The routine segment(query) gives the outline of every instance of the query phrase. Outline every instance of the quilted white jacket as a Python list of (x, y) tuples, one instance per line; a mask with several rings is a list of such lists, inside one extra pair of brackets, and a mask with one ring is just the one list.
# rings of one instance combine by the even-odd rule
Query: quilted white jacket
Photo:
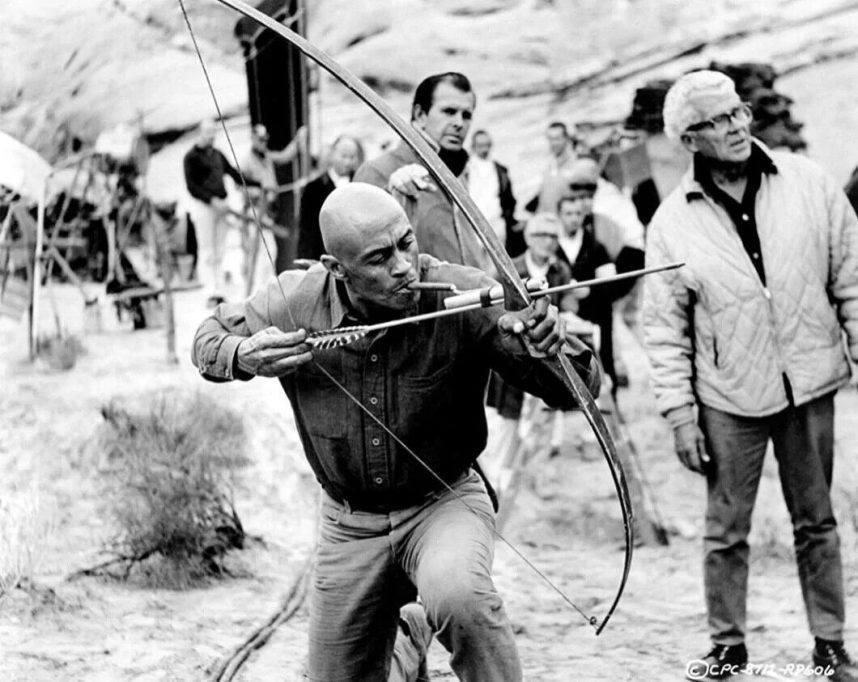
[(772, 152), (757, 142), (777, 166), (777, 173), (763, 174), (755, 211), (768, 287), (763, 286), (727, 212), (709, 197), (693, 178), (693, 166), (659, 208), (648, 229), (646, 253), (647, 266), (684, 260), (684, 268), (645, 277), (643, 316), (644, 336), (658, 408), (674, 426), (692, 420), (695, 402), (742, 416), (767, 416), (786, 408), (788, 401), (782, 375), (787, 375), (797, 406), (827, 393), (848, 382), (850, 372), (840, 329), (846, 330), (850, 356), (858, 360), (858, 219), (840, 187), (813, 162), (797, 154)]

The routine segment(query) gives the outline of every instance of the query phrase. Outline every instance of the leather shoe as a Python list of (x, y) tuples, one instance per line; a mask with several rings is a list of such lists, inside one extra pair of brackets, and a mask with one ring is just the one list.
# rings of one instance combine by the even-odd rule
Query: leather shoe
[(748, 660), (747, 650), (744, 643), (733, 645), (716, 644), (706, 656), (691, 663), (687, 669), (687, 679), (692, 680), (713, 680), (724, 679), (741, 672)]
[(846, 651), (842, 642), (817, 640), (813, 655), (814, 667), (823, 669), (823, 673), (830, 682), (858, 682), (858, 668)]

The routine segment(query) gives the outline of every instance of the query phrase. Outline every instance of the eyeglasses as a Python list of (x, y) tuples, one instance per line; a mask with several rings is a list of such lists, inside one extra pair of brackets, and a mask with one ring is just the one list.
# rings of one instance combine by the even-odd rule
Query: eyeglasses
[(685, 132), (698, 132), (704, 130), (711, 130), (717, 133), (722, 133), (727, 129), (731, 121), (735, 120), (738, 123), (746, 123), (752, 119), (752, 112), (751, 108), (748, 104), (743, 102), (729, 111), (730, 112), (723, 113), (687, 127)]

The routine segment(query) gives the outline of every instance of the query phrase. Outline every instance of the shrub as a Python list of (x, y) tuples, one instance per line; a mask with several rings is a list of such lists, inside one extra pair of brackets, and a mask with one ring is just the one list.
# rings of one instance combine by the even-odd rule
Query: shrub
[(211, 576), (227, 573), (222, 560), (228, 549), (244, 547), (245, 533), (232, 503), (232, 484), (236, 470), (247, 462), (244, 454), (245, 431), (241, 417), (234, 411), (198, 394), (189, 395), (173, 391), (149, 393), (134, 402), (124, 399), (113, 399), (101, 409), (107, 425), (101, 438), (107, 469), (104, 477), (107, 501), (119, 531), (107, 548), (114, 558), (100, 567), (114, 576), (116, 567), (122, 569), (118, 577), (126, 579), (136, 567), (146, 583), (159, 586), (182, 588)]

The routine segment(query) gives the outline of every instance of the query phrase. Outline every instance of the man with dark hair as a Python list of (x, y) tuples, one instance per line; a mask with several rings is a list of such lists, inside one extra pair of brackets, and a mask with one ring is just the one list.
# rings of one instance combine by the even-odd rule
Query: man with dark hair
[(684, 75), (667, 91), (663, 113), (666, 134), (693, 154), (693, 163), (676, 189), (662, 202), (650, 225), (645, 255), (649, 266), (682, 260), (684, 268), (645, 279), (643, 324), (657, 406), (673, 428), (677, 455), (685, 467), (706, 477), (707, 499), (704, 544), (704, 579), (711, 651), (687, 671), (694, 680), (723, 678), (742, 668), (749, 658), (745, 645), (751, 519), (768, 445), (771, 440), (784, 498), (790, 513), (799, 576), (810, 632), (815, 638), (813, 665), (831, 670), (827, 678), (836, 682), (858, 681), (858, 673), (844, 647), (845, 600), (839, 535), (830, 496), (834, 453), (834, 394), (851, 376), (845, 350), (858, 361), (858, 220), (841, 188), (813, 162), (801, 155), (771, 151), (750, 135), (752, 112), (740, 99), (730, 77), (706, 69)]
[(481, 129), (473, 133), (471, 143), (472, 152), (468, 165), (468, 190), (478, 207), (489, 222), (501, 241), (505, 244), (507, 252), (514, 257), (524, 252), (526, 248), (521, 230), (517, 229), (517, 222), (514, 216), (516, 204), (507, 167), (491, 158), (493, 140), (487, 131)]
[[(392, 193), (403, 205), (424, 252), (451, 263), (472, 265), (488, 272), (494, 271), (490, 259), (464, 218), (446, 195), (436, 187), (414, 152), (403, 141), (395, 147), (361, 166), (355, 176), (355, 180), (375, 185)], [(466, 182), (465, 172), (469, 156), (463, 145), (472, 121), (476, 98), (468, 79), (460, 73), (448, 72), (428, 77), (417, 86), (412, 103), (411, 122), (424, 136), (452, 172)]]
[(209, 304), (213, 305), (223, 300), (228, 278), (222, 267), (228, 225), (227, 218), (229, 210), (225, 177), (229, 177), (238, 185), (258, 186), (259, 182), (251, 178), (245, 178), (243, 183), (241, 175), (214, 144), (218, 126), (214, 120), (206, 120), (201, 123), (195, 143), (183, 157), (184, 176), (188, 193), (192, 199), (187, 208), (193, 222), (198, 249), (198, 277), (209, 290)]

